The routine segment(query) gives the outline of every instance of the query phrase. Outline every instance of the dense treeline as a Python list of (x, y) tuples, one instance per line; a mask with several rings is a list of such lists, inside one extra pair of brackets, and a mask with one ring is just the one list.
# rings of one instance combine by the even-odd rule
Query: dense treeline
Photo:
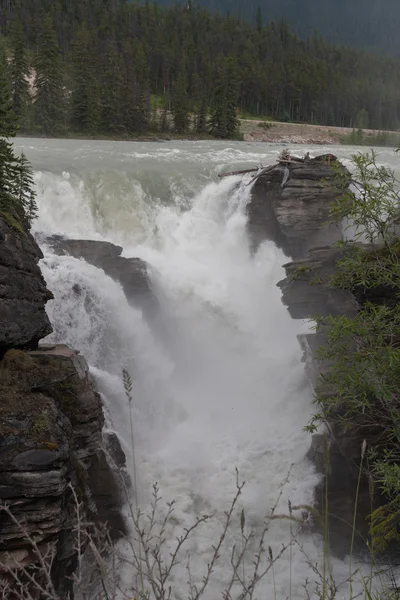
[[(260, 10), (268, 20), (278, 21), (283, 18), (294, 32), (303, 38), (317, 30), (324, 39), (377, 53), (400, 54), (400, 38), (398, 33), (400, 25), (400, 3), (396, 0), (319, 0), (195, 0), (195, 4), (213, 11), (218, 11), (223, 14), (240, 14), (245, 19), (251, 22), (255, 20)], [(159, 4), (169, 6), (175, 4), (177, 0), (158, 0)]]
[[(263, 23), (260, 12), (253, 26), (237, 17), (218, 15), (188, 4), (164, 8), (149, 3), (142, 5), (121, 0), (0, 0), (0, 26), (3, 34), (8, 80), (15, 113), (20, 117), (22, 131), (47, 135), (58, 135), (68, 131), (115, 136), (132, 135), (154, 129), (184, 133), (190, 129), (198, 133), (209, 132), (218, 137), (235, 137), (238, 131), (237, 110), (256, 116), (340, 126), (392, 129), (400, 127), (400, 60), (374, 56), (326, 43), (316, 35), (306, 40), (297, 39), (285, 23)], [(25, 81), (30, 76), (30, 85)]]

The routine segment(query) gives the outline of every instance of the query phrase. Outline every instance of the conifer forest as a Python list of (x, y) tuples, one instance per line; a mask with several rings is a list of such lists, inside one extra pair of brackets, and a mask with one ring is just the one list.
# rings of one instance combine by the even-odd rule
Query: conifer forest
[(176, 134), (210, 135), (220, 138), (234, 138), (239, 136), (238, 116), (336, 126), (395, 130), (400, 127), (400, 58), (380, 55), (327, 42), (317, 33), (307, 37), (297, 37), (284, 20), (272, 21), (260, 9), (251, 22), (236, 14), (220, 14), (195, 5), (191, 0), (171, 6), (115, 0), (0, 0), (0, 79), (7, 87), (22, 133), (47, 136), (80, 135), (100, 135), (125, 138), (146, 135), (149, 131)]

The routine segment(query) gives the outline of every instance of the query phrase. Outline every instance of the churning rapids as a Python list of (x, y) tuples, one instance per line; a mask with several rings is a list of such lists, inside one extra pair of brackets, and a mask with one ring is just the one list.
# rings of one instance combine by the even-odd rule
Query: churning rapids
[[(54, 330), (50, 340), (69, 344), (84, 353), (103, 395), (109, 428), (118, 432), (129, 461), (131, 457), (129, 408), (121, 380), (121, 370), (125, 368), (134, 376), (134, 426), (139, 502), (145, 509), (150, 497), (152, 484), (157, 481), (164, 501), (176, 500), (174, 516), (169, 525), (170, 545), (199, 515), (215, 513), (217, 517), (197, 530), (188, 543), (193, 578), (200, 582), (222, 527), (225, 512), (235, 494), (236, 468), (246, 485), (211, 582), (207, 598), (218, 599), (231, 574), (230, 553), (234, 544), (241, 544), (240, 510), (244, 507), (247, 529), (261, 531), (264, 517), (276, 502), (286, 478), (277, 512), (287, 514), (289, 500), (295, 505), (312, 503), (317, 476), (305, 456), (311, 441), (303, 429), (312, 412), (311, 393), (306, 384), (297, 335), (305, 325), (291, 319), (282, 303), (276, 283), (285, 275), (281, 266), (288, 260), (271, 242), (265, 242), (254, 256), (250, 252), (246, 229), (246, 207), (251, 189), (234, 176), (218, 183), (217, 172), (273, 161), (282, 148), (277, 146), (218, 142), (134, 143), (32, 140), (17, 140), (34, 166), (40, 215), (34, 226), (37, 231), (74, 238), (107, 240), (123, 246), (125, 256), (138, 256), (148, 262), (152, 286), (161, 308), (153, 323), (129, 305), (120, 286), (99, 270), (81, 260), (56, 256), (44, 245), (43, 273), (56, 298), (47, 305)], [(259, 585), (256, 596), (260, 600), (305, 598), (304, 582), (316, 580), (303, 554), (296, 545), (279, 560)], [(291, 536), (288, 520), (273, 520), (264, 542), (276, 555)], [(304, 531), (299, 540), (312, 562), (322, 561), (322, 543), (318, 536)], [(188, 575), (183, 561), (172, 577), (173, 599), (188, 598)], [(334, 563), (340, 579), (348, 575), (348, 566), (338, 561)], [(78, 282), (82, 292), (78, 297), (71, 288)], [(244, 568), (249, 575), (253, 567), (250, 557)], [(349, 156), (350, 150), (340, 149), (341, 156)]]

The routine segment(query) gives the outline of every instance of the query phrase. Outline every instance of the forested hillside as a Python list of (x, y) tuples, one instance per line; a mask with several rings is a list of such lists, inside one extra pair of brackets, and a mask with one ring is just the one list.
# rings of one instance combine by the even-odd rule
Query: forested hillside
[(189, 129), (199, 133), (208, 132), (218, 137), (235, 137), (237, 133), (237, 111), (260, 117), (332, 125), (397, 129), (400, 125), (400, 59), (375, 56), (325, 42), (316, 34), (303, 40), (295, 36), (284, 21), (264, 23), (259, 14), (254, 25), (235, 16), (214, 14), (189, 4), (163, 8), (155, 4), (140, 4), (119, 0), (0, 0), (0, 24), (2, 35), (2, 77), (7, 80), (15, 113), (19, 116), (22, 131), (46, 135), (60, 135), (70, 132), (95, 135), (130, 136), (152, 130), (171, 131), (185, 134)]
[[(195, 0), (193, 4), (226, 14), (239, 14), (248, 21), (255, 21), (259, 9), (265, 21), (285, 19), (294, 32), (301, 36), (306, 36), (318, 31), (324, 38), (336, 43), (340, 43), (373, 52), (395, 54), (400, 55), (400, 3), (396, 0), (237, 0)], [(176, 0), (159, 0), (161, 5), (172, 6)]]

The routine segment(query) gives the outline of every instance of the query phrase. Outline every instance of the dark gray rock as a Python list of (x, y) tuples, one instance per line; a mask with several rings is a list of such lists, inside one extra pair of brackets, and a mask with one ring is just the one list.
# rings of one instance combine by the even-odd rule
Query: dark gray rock
[[(258, 177), (252, 188), (251, 200), (248, 206), (248, 229), (252, 240), (253, 248), (257, 248), (260, 243), (267, 239), (274, 241), (289, 257), (298, 258), (306, 257), (308, 248), (325, 245), (330, 245), (341, 239), (341, 230), (337, 225), (329, 222), (329, 212), (333, 203), (343, 191), (343, 185), (347, 186), (350, 180), (349, 174), (331, 154), (301, 162), (290, 162), (286, 164), (278, 164), (265, 170), (264, 174)], [(345, 184), (340, 183), (336, 173), (338, 169), (346, 174)], [(286, 169), (290, 172), (288, 176)], [(287, 181), (283, 184), (287, 176)]]
[(31, 233), (17, 230), (11, 226), (0, 216), (0, 357), (7, 349), (18, 347), (35, 348), (40, 340), (51, 333), (52, 329), (45, 310), (45, 304), (52, 296), (47, 288), (38, 265), (38, 260), (43, 256)]
[[(319, 315), (323, 316), (345, 314), (352, 315), (356, 314), (358, 307), (357, 301), (351, 293), (344, 290), (338, 290), (331, 288), (328, 284), (334, 273), (337, 260), (342, 257), (341, 251), (330, 246), (326, 246), (318, 248), (312, 248), (309, 252), (309, 258), (300, 259), (284, 265), (287, 277), (278, 283), (282, 293), (283, 302), (288, 308), (289, 312), (294, 319), (306, 319), (313, 315)], [(322, 282), (316, 286), (315, 281)]]
[[(54, 584), (61, 598), (69, 598), (72, 583), (70, 578), (76, 567), (76, 509), (70, 483), (84, 505), (85, 517), (96, 522), (107, 522), (115, 539), (125, 532), (125, 524), (120, 511), (123, 501), (122, 485), (107, 461), (102, 436), (104, 417), (101, 399), (88, 372), (88, 367), (81, 354), (63, 345), (43, 347), (31, 352), (10, 349), (0, 362), (0, 503), (6, 501), (16, 519), (22, 523), (29, 535), (33, 535), (37, 543), (45, 548), (52, 544), (56, 550), (53, 572)], [(5, 513), (0, 512), (0, 557), (7, 556), (7, 560), (23, 560), (26, 566), (34, 565), (38, 560), (21, 530)]]
[[(109, 276), (120, 283), (129, 302), (146, 310), (151, 311), (156, 308), (156, 300), (151, 290), (146, 263), (138, 258), (126, 258), (121, 256), (123, 248), (109, 242), (86, 240), (72, 240), (63, 238), (59, 236), (54, 236), (45, 240), (50, 244), (56, 254), (67, 254), (76, 258), (80, 258), (102, 270)], [(73, 285), (75, 294), (80, 294), (79, 286)]]

